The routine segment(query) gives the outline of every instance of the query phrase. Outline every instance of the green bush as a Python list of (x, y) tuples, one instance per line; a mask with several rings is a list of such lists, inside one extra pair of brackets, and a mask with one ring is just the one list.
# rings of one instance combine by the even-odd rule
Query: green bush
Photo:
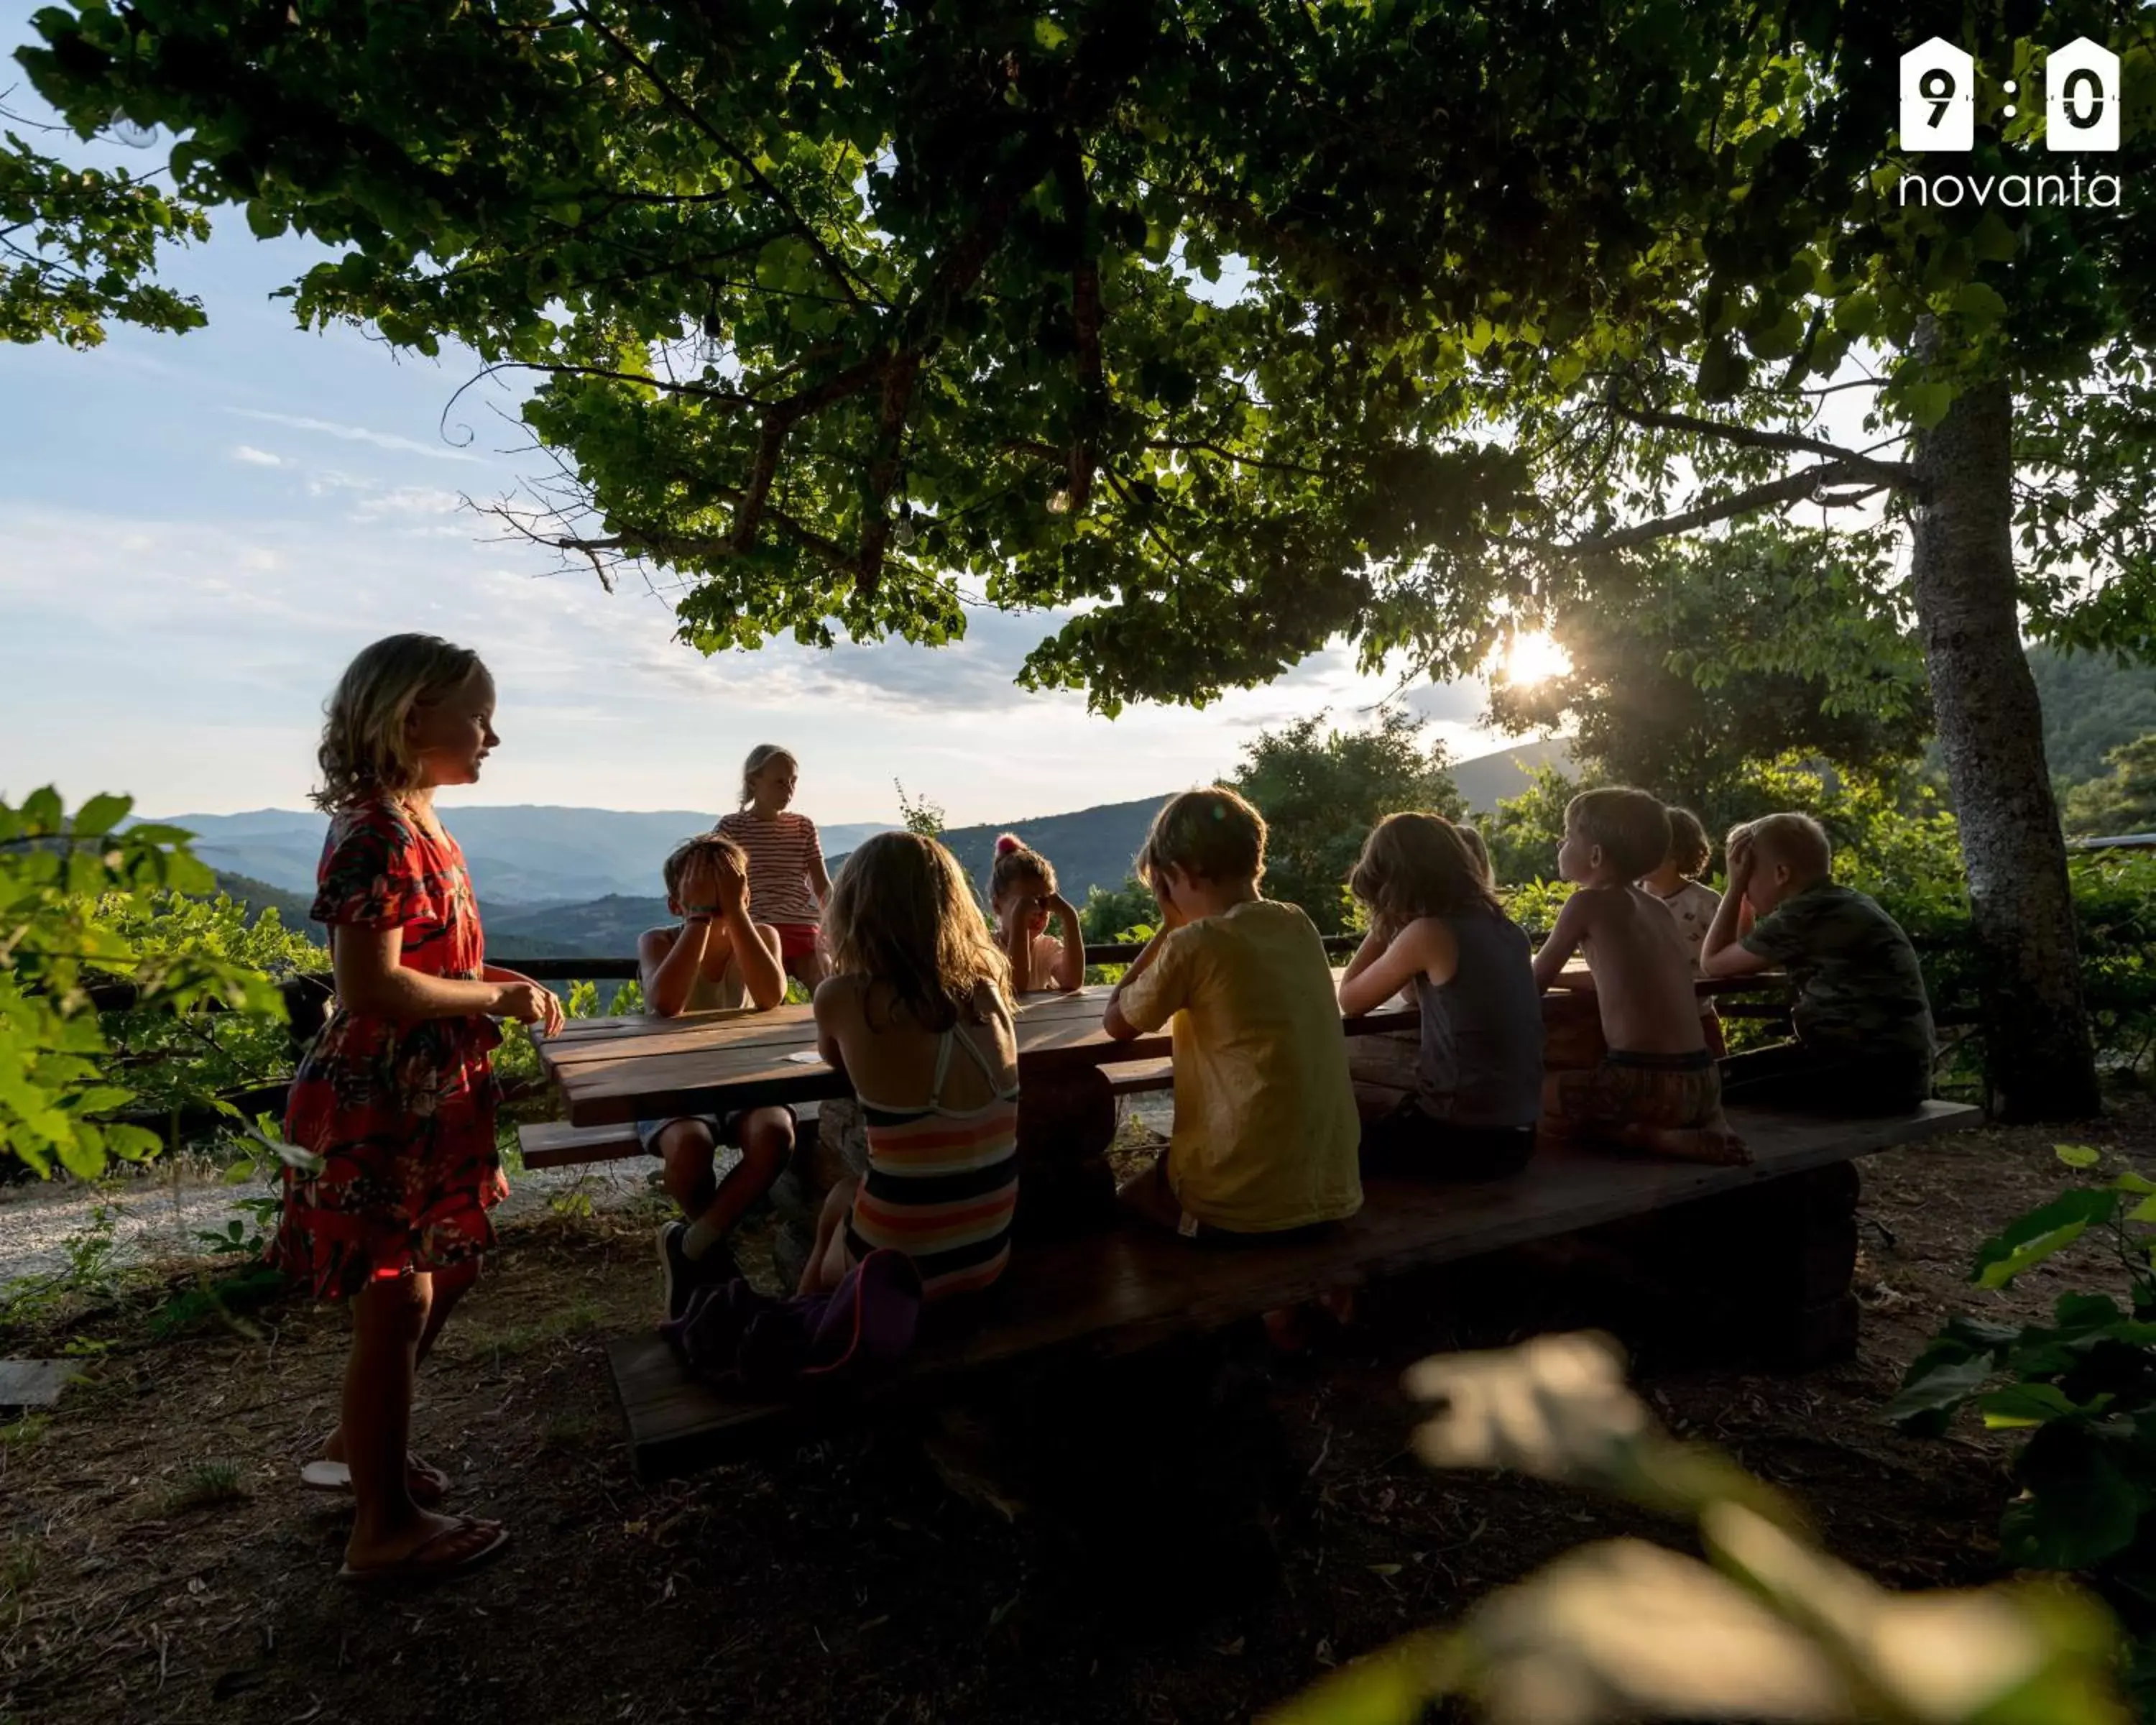
[(2124, 1725), (2115, 1686), (2117, 1635), (2099, 1605), (2061, 1585), (2015, 1582), (1965, 1591), (1892, 1591), (1830, 1557), (1796, 1506), (1713, 1449), (1672, 1439), (1624, 1383), (1621, 1357), (1605, 1337), (1543, 1336), (1512, 1350), (1435, 1357), (1409, 1370), (1407, 1389), (1437, 1409), (1414, 1440), (1421, 1460), (1435, 1468), (1510, 1470), (1537, 1480), (1598, 1491), (1685, 1526), (1686, 1551), (1631, 1536), (1584, 1546), (1477, 1601), (1456, 1624), (1415, 1633), (1349, 1664), (1267, 1716), (1269, 1725), (1414, 1725), (1455, 1697), (1498, 1725), (1591, 1725), (1632, 1719), (1769, 1719), (1799, 1725)]
[[(2086, 1236), (2101, 1244), (2105, 1260), (2126, 1276), (2128, 1308), (2109, 1294), (2070, 1291), (2056, 1299), (2051, 1322), (2013, 1325), (1956, 1315), (1912, 1364), (1885, 1415), (1908, 1431), (1942, 1435), (1962, 1409), (1974, 1408), (1989, 1429), (2026, 1433), (2012, 1466), (2021, 1494), (2005, 1507), (2000, 1526), (2000, 1559), (2010, 1567), (2091, 1574), (2145, 1640), (2134, 1664), (2143, 1703), (2156, 1702), (2156, 1661), (2147, 1637), (2156, 1633), (2156, 1183), (2129, 1170), (2102, 1186), (2075, 1188), (2016, 1219), (1979, 1249), (1972, 1279), (1981, 1288), (1998, 1290)], [(2094, 1168), (2100, 1158), (2092, 1147), (2067, 1146), (2057, 1153), (2071, 1168)]]
[(162, 1147), (157, 1134), (112, 1117), (140, 1104), (141, 1095), (131, 1071), (110, 1066), (113, 1053), (90, 991), (99, 982), (116, 979), (133, 984), (137, 1011), (167, 1011), (184, 1021), (213, 1000), (231, 1011), (280, 1024), (285, 1008), (277, 990), (259, 972), (217, 952), (141, 940), (136, 914), (153, 918), (158, 901), (175, 892), (208, 892), (212, 873), (187, 850), (187, 832), (155, 824), (116, 831), (131, 808), (131, 798), (110, 794), (90, 798), (70, 819), (57, 792), (49, 786), (30, 794), (18, 809), (0, 801), (0, 1160), (13, 1158), (45, 1176), (57, 1165), (83, 1178), (100, 1174), (112, 1157), (140, 1160)]
[[(272, 1082), (288, 1074), (294, 1061), (284, 1018), (257, 1012), (210, 1011), (204, 1003), (186, 1011), (140, 1007), (101, 1014), (102, 1027), (110, 1047), (107, 1070), (124, 1074), (138, 1095), (136, 1106), (163, 1110), (214, 1106), (221, 1091)], [(239, 967), (275, 983), (330, 968), (329, 953), (305, 935), (286, 929), (275, 909), (265, 909), (250, 926), (247, 906), (221, 893), (208, 898), (168, 891), (139, 896), (110, 895), (99, 903), (95, 914), (146, 960), (210, 959)]]

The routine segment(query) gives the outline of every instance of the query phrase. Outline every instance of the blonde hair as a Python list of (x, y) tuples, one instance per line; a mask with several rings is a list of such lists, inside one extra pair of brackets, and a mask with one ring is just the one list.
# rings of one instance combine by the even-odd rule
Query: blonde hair
[(1393, 935), (1418, 918), (1452, 916), (1480, 910), (1496, 911), (1501, 908), (1487, 879), (1486, 868), (1467, 844), (1463, 830), (1435, 814), (1407, 811), (1383, 818), (1371, 831), (1349, 878), (1350, 891), (1379, 928)]
[(1809, 880), (1824, 878), (1831, 872), (1832, 844), (1824, 826), (1812, 816), (1797, 811), (1771, 813), (1732, 830), (1732, 843), (1739, 834), (1748, 834), (1755, 851), (1769, 853), (1775, 860), (1789, 866), (1793, 875)]
[(742, 778), (738, 796), (738, 807), (745, 809), (754, 801), (754, 794), (752, 782), (756, 775), (774, 760), (783, 759), (798, 767), (798, 757), (788, 749), (778, 745), (766, 743), (756, 746), (748, 753), (742, 769)]
[(1608, 861), (1623, 880), (1635, 880), (1657, 868), (1671, 850), (1671, 825), (1662, 803), (1647, 793), (1630, 788), (1604, 788), (1580, 793), (1566, 806), (1566, 827), (1603, 850)]
[(932, 838), (902, 831), (880, 833), (859, 846), (846, 858), (824, 912), (823, 930), (835, 973), (863, 975), (887, 985), (918, 1024), (933, 1030), (948, 1029), (962, 1018), (983, 1021), (974, 1001), (978, 988), (986, 983), (1007, 1011), (1010, 1003), (1009, 967), (975, 903), (964, 871), (948, 850)]
[(415, 707), (443, 699), (486, 670), (477, 653), (428, 634), (409, 633), (382, 638), (364, 649), (350, 662), (324, 708), (325, 721), (317, 757), (322, 783), (310, 797), (315, 806), (327, 812), (372, 797), (390, 796), (416, 787), (418, 769), (406, 745), (408, 721)]
[(1161, 871), (1172, 866), (1193, 877), (1219, 882), (1258, 880), (1263, 874), (1267, 827), (1261, 815), (1246, 799), (1230, 789), (1217, 786), (1182, 793), (1168, 799), (1157, 814), (1133, 865), (1137, 875), (1150, 887), (1157, 886)]
[(1712, 847), (1699, 818), (1687, 809), (1671, 804), (1666, 809), (1671, 829), (1671, 839), (1665, 860), (1674, 864), (1681, 877), (1695, 880), (1705, 870), (1712, 857)]
[(666, 858), (661, 871), (667, 897), (671, 900), (678, 899), (681, 882), (690, 860), (701, 851), (718, 852), (730, 857), (746, 880), (748, 871), (748, 860), (746, 850), (730, 837), (714, 832), (697, 835), (683, 842)]
[(1045, 855), (1024, 843), (1015, 834), (1006, 832), (997, 838), (988, 882), (990, 909), (1011, 886), (1019, 880), (1037, 876), (1049, 894), (1056, 893), (1058, 883), (1053, 865)]

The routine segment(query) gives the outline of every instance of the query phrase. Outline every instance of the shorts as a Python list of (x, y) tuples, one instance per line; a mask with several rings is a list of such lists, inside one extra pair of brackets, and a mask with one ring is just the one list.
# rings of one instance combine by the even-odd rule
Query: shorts
[(816, 923), (773, 923), (780, 938), (782, 960), (788, 960), (810, 956), (817, 952), (819, 929)]
[(1610, 1140), (1629, 1148), (1713, 1163), (1742, 1163), (1751, 1159), (1722, 1112), (1719, 1067), (1705, 1049), (1686, 1054), (1658, 1055), (1610, 1051), (1596, 1067), (1553, 1073), (1553, 1124), (1584, 1136)]
[(1117, 1204), (1146, 1220), (1172, 1229), (1181, 1237), (1211, 1245), (1261, 1245), (1306, 1240), (1338, 1227), (1337, 1222), (1325, 1221), (1270, 1232), (1242, 1232), (1203, 1222), (1183, 1209), (1168, 1178), (1168, 1152), (1158, 1154), (1150, 1169), (1126, 1181), (1116, 1191)]
[(665, 1128), (683, 1120), (702, 1123), (711, 1132), (714, 1145), (730, 1145), (739, 1148), (742, 1125), (749, 1110), (732, 1111), (723, 1116), (706, 1114), (667, 1117), (664, 1118), (637, 1121), (634, 1128), (645, 1153), (655, 1156), (661, 1154), (656, 1141)]

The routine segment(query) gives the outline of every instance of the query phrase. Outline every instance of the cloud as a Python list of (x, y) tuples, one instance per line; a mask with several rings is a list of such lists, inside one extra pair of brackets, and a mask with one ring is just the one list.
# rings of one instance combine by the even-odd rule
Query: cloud
[(280, 467), (287, 465), (283, 458), (247, 444), (235, 445), (231, 452), (232, 459), (243, 464), (270, 467)]
[(484, 458), (471, 452), (398, 435), (313, 418), (254, 408), (228, 407), (222, 410), (234, 415), (373, 445), (383, 449), (420, 454), (429, 458), (485, 465)]

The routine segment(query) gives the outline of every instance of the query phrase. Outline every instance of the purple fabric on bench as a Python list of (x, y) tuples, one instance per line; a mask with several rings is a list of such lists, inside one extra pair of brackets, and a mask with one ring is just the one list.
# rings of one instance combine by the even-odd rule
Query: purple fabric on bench
[(779, 1298), (760, 1293), (742, 1279), (696, 1291), (682, 1318), (661, 1322), (659, 1331), (695, 1374), (717, 1388), (762, 1399), (855, 1387), (888, 1371), (911, 1350), (923, 1306), (920, 1278), (911, 1257), (888, 1249), (870, 1252), (830, 1294)]

